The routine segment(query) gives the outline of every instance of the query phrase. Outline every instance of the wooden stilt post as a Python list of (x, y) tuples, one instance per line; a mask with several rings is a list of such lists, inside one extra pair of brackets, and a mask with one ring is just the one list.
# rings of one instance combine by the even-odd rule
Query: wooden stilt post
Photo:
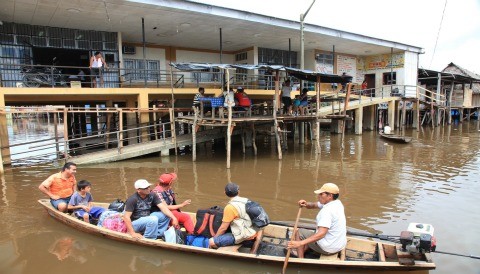
[(175, 155), (177, 155), (178, 150), (177, 146), (176, 133), (176, 128), (174, 114), (174, 110), (175, 109), (171, 108), (169, 110), (170, 115), (171, 127), (171, 132), (172, 138), (174, 145), (175, 151)]
[(276, 73), (275, 82), (275, 93), (273, 103), (274, 107), (273, 110), (274, 126), (274, 130), (276, 138), (277, 146), (278, 159), (281, 160), (282, 158), (282, 153), (280, 139), (278, 127), (279, 127), (277, 117), (277, 112), (279, 105), (280, 104), (278, 95), (279, 85), (279, 72), (277, 69)]
[(421, 130), (420, 129), (421, 124), (420, 123), (420, 101), (417, 97), (416, 102), (416, 110), (415, 110), (417, 115), (416, 122), (417, 131)]
[(242, 126), (241, 133), (242, 149), (242, 153), (245, 154), (245, 131), (243, 127)]
[[(316, 95), (316, 126), (315, 130), (316, 148), (316, 152), (317, 154), (321, 154), (320, 137), (320, 102), (321, 104), (320, 97), (320, 92), (321, 94), (320, 87), (321, 87), (320, 76), (317, 76)], [(332, 106), (333, 108), (333, 103), (335, 102), (332, 102)]]
[(257, 154), (257, 148), (255, 138), (256, 140), (256, 134), (255, 125), (253, 121), (252, 124), (252, 136), (253, 134), (252, 138), (254, 153), (255, 157)]
[(123, 145), (123, 110), (120, 108), (118, 108), (119, 123), (118, 134), (117, 142), (118, 152), (120, 154), (122, 153)]
[[(59, 160), (59, 153), (60, 153), (58, 133), (58, 113), (56, 112), (53, 113), (54, 117), (53, 116), (54, 124), (54, 131), (55, 139), (56, 155), (56, 159)], [(48, 113), (47, 114), (48, 116)]]
[(171, 87), (171, 112), (170, 117), (172, 133), (172, 138), (174, 142), (175, 151), (175, 155), (179, 154), (178, 153), (177, 143), (175, 125), (175, 115), (174, 111), (175, 107), (174, 90), (173, 81), (173, 70), (171, 65), (170, 68), (170, 75), (171, 79), (170, 83)]
[(153, 105), (153, 120), (154, 130), (155, 140), (158, 140), (157, 119), (157, 112), (156, 105)]
[[(227, 169), (230, 169), (231, 155), (231, 145), (232, 125), (232, 101), (231, 103), (229, 99), (227, 103), (228, 109), (228, 118), (227, 137)], [(228, 80), (227, 83), (227, 95), (230, 91), (229, 90), (230, 85)], [(230, 79), (229, 74), (229, 70), (225, 68), (226, 72), (227, 78)]]
[(69, 156), (68, 153), (68, 113), (67, 108), (64, 108), (63, 112), (64, 120), (63, 118), (64, 126), (64, 157), (66, 163), (67, 161)]
[(403, 133), (404, 133), (406, 124), (406, 107), (407, 101), (405, 100), (403, 100), (402, 110), (401, 123), (401, 128)]
[(198, 113), (198, 108), (196, 107), (194, 107), (194, 119), (192, 127), (192, 161), (195, 162), (196, 160), (196, 138)]

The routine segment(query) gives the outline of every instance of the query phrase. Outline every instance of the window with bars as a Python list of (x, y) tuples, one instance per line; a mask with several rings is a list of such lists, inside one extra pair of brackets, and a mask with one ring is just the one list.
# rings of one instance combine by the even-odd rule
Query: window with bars
[(147, 64), (146, 71), (145, 69), (144, 60), (138, 59), (124, 59), (125, 71), (125, 81), (136, 80), (144, 80), (146, 75), (148, 81), (161, 81), (160, 66), (160, 60), (146, 60)]
[(277, 65), (290, 66), (290, 62), (292, 67), (297, 67), (297, 53), (292, 51), (281, 50), (265, 48), (258, 48), (258, 60), (259, 64), (270, 65)]

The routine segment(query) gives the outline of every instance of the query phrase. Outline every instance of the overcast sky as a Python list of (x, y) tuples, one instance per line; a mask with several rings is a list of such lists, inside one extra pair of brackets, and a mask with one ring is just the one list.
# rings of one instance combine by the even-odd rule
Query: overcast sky
[[(424, 48), (425, 54), (420, 55), (420, 67), (436, 70), (443, 70), (451, 61), (480, 75), (480, 0), (448, 0), (441, 28), (439, 33), (440, 24), (446, 0), (407, 0), (397, 1), (375, 0), (337, 0), (333, 1), (317, 0), (306, 17), (305, 22), (311, 24), (342, 30), (420, 47)], [(306, 11), (312, 0), (237, 0), (233, 1), (223, 0), (194, 0), (194, 1), (241, 10), (287, 19), (299, 21), (300, 14)], [(439, 36), (437, 46), (434, 54), (435, 45), (438, 32)]]

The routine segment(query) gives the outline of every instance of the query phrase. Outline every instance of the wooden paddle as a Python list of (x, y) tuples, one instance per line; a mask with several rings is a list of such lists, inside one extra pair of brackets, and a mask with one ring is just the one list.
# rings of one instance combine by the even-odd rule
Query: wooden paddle
[[(298, 212), (294, 226), (292, 235), (290, 240), (294, 240), (297, 232), (298, 223), (299, 221), (302, 209), (302, 207), (300, 207)], [(288, 263), (289, 258), (291, 253), (291, 249), (288, 249), (287, 252), (284, 263), (282, 271), (282, 274), (285, 274)]]

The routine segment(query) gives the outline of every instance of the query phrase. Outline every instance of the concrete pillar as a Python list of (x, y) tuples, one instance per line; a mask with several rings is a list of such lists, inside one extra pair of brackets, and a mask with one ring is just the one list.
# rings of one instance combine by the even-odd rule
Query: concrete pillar
[(299, 122), (297, 123), (298, 125), (298, 130), (299, 144), (304, 144), (305, 142), (305, 123), (303, 122)]
[(365, 130), (368, 130), (373, 131), (375, 128), (375, 105), (371, 105), (363, 108), (363, 123), (362, 123)]
[[(142, 89), (139, 94), (137, 100), (139, 109), (143, 109), (145, 110), (149, 108), (148, 99), (148, 94), (145, 89), (145, 93)], [(148, 124), (149, 120), (149, 113), (147, 112), (140, 112), (139, 117), (140, 115), (140, 122), (141, 126), (144, 126)], [(148, 136), (149, 129), (147, 128), (141, 130), (141, 142), (147, 142), (149, 137)]]
[[(9, 145), (9, 138), (8, 131), (7, 118), (5, 114), (0, 114), (0, 146), (3, 147), (8, 147)], [(11, 163), (10, 149), (8, 148), (2, 148), (1, 151), (0, 161), (3, 161), (4, 166), (5, 165), (10, 165)], [(5, 104), (4, 95), (0, 95), (0, 108), (5, 108)]]
[(363, 126), (363, 107), (358, 107), (360, 108), (355, 109), (355, 134), (362, 134)]
[(395, 120), (395, 100), (393, 100), (388, 102), (388, 123), (392, 130), (396, 129), (395, 128), (395, 124), (394, 126)]
[(333, 133), (338, 134), (342, 133), (341, 128), (342, 124), (342, 120), (332, 119), (330, 127), (330, 133)]
[[(126, 128), (129, 129), (137, 127), (137, 120), (136, 113), (134, 113), (128, 112), (130, 113), (126, 113)], [(131, 130), (133, 131), (128, 131), (124, 134), (124, 138), (128, 138), (128, 145), (130, 145), (138, 143), (138, 135), (136, 130)], [(136, 102), (135, 98), (128, 98), (126, 102), (126, 107), (128, 108), (132, 108), (132, 109), (136, 108)]]
[(413, 128), (418, 129), (420, 128), (419, 122), (420, 123), (419, 117), (420, 119), (419, 115), (420, 101), (417, 99), (415, 102), (413, 109)]
[(462, 123), (463, 121), (464, 109), (462, 108), (460, 108), (458, 109), (459, 113), (459, 123)]
[(160, 151), (162, 157), (163, 156), (169, 156), (170, 154), (169, 153), (169, 149), (164, 149)]

